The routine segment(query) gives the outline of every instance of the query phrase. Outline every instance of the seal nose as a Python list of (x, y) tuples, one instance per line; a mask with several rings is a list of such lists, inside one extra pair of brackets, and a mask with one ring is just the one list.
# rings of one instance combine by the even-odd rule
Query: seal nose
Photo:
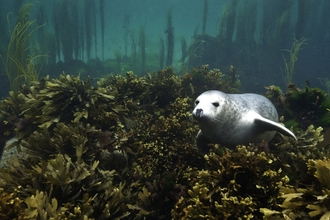
[(193, 115), (195, 116), (193, 117), (201, 117), (203, 114), (203, 109), (199, 108), (195, 110)]

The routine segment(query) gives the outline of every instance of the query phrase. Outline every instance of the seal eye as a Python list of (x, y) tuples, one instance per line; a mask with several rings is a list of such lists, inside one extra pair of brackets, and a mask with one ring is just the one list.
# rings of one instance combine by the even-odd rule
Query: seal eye
[(199, 101), (195, 101), (195, 105), (198, 105), (199, 103)]
[(219, 107), (219, 102), (214, 102), (212, 103), (215, 107)]

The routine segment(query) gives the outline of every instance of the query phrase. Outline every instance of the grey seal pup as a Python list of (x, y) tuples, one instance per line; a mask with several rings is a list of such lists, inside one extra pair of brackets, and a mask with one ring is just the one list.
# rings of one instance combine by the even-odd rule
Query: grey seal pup
[(239, 94), (228, 94), (215, 90), (210, 90), (201, 94), (195, 101), (195, 107), (192, 113), (194, 118), (197, 120), (200, 130), (197, 135), (197, 145), (200, 151), (204, 153), (209, 151), (208, 143), (217, 143), (229, 147), (233, 147), (240, 144), (259, 143), (263, 141), (269, 142), (274, 136), (277, 131), (287, 136), (290, 136), (297, 140), (296, 136), (288, 129), (278, 123), (278, 114), (276, 108), (269, 99), (261, 95), (251, 93)]

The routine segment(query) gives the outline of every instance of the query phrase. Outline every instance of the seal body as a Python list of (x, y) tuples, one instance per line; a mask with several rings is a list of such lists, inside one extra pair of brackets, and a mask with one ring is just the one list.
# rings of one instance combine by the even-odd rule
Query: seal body
[(291, 136), (296, 139), (295, 135), (289, 130), (280, 124), (278, 122), (278, 114), (276, 109), (269, 99), (261, 95), (249, 93), (243, 94), (228, 94), (215, 90), (211, 90), (203, 93), (195, 100), (195, 107), (192, 113), (199, 125), (200, 129), (197, 136), (197, 146), (202, 152), (206, 152), (209, 149), (207, 145), (210, 143), (217, 143), (228, 147), (232, 147), (240, 144), (259, 143), (263, 141), (269, 142), (274, 136), (277, 130), (278, 131), (285, 135)]

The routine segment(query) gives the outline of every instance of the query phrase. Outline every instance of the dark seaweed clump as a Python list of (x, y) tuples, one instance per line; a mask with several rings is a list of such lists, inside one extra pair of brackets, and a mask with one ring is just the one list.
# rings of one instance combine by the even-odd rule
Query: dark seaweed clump
[(330, 99), (325, 91), (319, 88), (315, 87), (309, 87), (307, 86), (303, 89), (298, 88), (293, 84), (289, 84), (288, 88), (286, 93), (283, 93), (279, 87), (273, 86), (265, 87), (268, 89), (267, 96), (275, 103), (280, 114), (284, 116), (286, 120), (285, 124), (289, 127), (301, 128), (305, 129), (312, 124), (316, 126), (329, 127), (330, 125)]
[(226, 76), (218, 70), (208, 70), (206, 65), (187, 73), (182, 77), (175, 74), (170, 67), (142, 78), (128, 71), (126, 76), (111, 76), (100, 79), (95, 87), (91, 85), (91, 79), (82, 80), (78, 77), (63, 74), (57, 79), (44, 78), (28, 87), (23, 87), (17, 92), (11, 92), (9, 97), (0, 102), (0, 130), (6, 138), (0, 140), (2, 143), (11, 136), (16, 136), (17, 140), (7, 147), (18, 150), (13, 157), (3, 156), (6, 165), (1, 169), (0, 192), (0, 219), (251, 219), (272, 218), (283, 219), (287, 216), (302, 216), (315, 219), (329, 212), (329, 185), (328, 170), (330, 166), (328, 160), (322, 160), (330, 155), (327, 146), (320, 147), (318, 143), (323, 141), (322, 127), (315, 128), (311, 125), (304, 129), (297, 130), (298, 144), (289, 138), (278, 136), (270, 145), (275, 149), (268, 153), (264, 145), (239, 146), (232, 150), (213, 145), (209, 154), (203, 155), (196, 149), (195, 140), (198, 128), (191, 115), (194, 99), (202, 92), (208, 89), (217, 89), (227, 92), (237, 93), (239, 83), (234, 76)]

